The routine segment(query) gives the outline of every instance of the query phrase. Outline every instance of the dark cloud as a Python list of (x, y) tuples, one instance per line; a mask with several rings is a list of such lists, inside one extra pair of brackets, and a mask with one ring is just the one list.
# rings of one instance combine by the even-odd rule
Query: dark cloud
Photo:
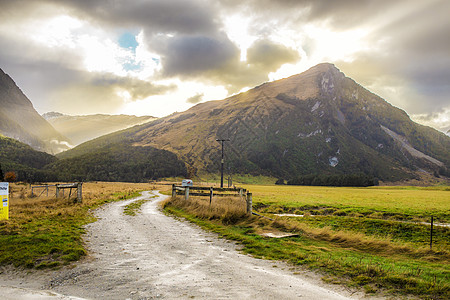
[(422, 1), (420, 0), (400, 0), (396, 1), (388, 0), (342, 0), (338, 1), (320, 0), (249, 0), (245, 1), (235, 0), (221, 0), (220, 3), (229, 13), (239, 11), (258, 20), (258, 24), (263, 24), (274, 20), (281, 25), (290, 24), (295, 24), (311, 22), (327, 23), (331, 27), (338, 29), (344, 29), (359, 26), (381, 15), (385, 14), (390, 9), (394, 9), (401, 6), (408, 5), (413, 5)]
[(92, 76), (89, 76), (88, 84), (97, 87), (107, 87), (111, 89), (120, 88), (129, 93), (132, 101), (144, 99), (150, 96), (164, 94), (168, 92), (175, 91), (177, 88), (177, 86), (173, 84), (169, 85), (165, 85), (153, 84), (149, 82), (138, 79), (131, 77), (121, 77), (110, 74), (103, 74), (97, 73)]
[(202, 101), (204, 96), (204, 94), (202, 93), (200, 93), (195, 95), (191, 97), (189, 97), (186, 101), (186, 102), (192, 104), (196, 104)]
[(63, 5), (70, 9), (72, 13), (93, 22), (101, 22), (115, 27), (119, 26), (145, 28), (146, 32), (159, 33), (182, 33), (196, 34), (214, 31), (218, 26), (214, 17), (213, 11), (214, 4), (207, 1), (183, 0), (173, 0), (169, 1), (163, 0), (141, 1), (90, 0), (83, 0), (79, 1), (65, 0), (46, 0), (59, 6)]
[[(240, 61), (240, 50), (230, 41), (226, 35), (222, 34), (217, 38), (192, 36), (176, 38), (178, 37), (170, 38), (165, 47), (159, 49), (162, 59), (163, 70), (162, 72), (163, 76), (179, 76), (186, 79), (195, 79), (226, 86), (230, 93), (234, 93), (245, 87), (250, 87), (261, 83), (268, 80), (268, 74), (275, 71), (282, 65), (286, 63), (296, 63), (300, 58), (298, 52), (283, 45), (272, 42), (268, 40), (257, 40), (248, 50), (248, 61)], [(158, 44), (164, 44), (163, 41)]]
[(225, 34), (222, 34), (217, 37), (203, 36), (179, 36), (168, 39), (164, 48), (160, 50), (160, 55), (162, 56), (163, 72), (165, 76), (174, 76), (178, 75), (187, 76), (195, 76), (206, 71), (215, 70), (220, 70), (234, 61), (239, 58), (240, 53), (238, 48), (231, 42)]

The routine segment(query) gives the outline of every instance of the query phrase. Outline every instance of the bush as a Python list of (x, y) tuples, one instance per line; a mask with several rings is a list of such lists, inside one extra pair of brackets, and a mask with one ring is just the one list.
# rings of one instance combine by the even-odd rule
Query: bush
[(12, 183), (10, 182), (15, 182), (17, 178), (17, 177), (15, 173), (16, 172), (11, 171), (9, 172), (7, 172), (4, 177), (5, 181), (9, 182)]

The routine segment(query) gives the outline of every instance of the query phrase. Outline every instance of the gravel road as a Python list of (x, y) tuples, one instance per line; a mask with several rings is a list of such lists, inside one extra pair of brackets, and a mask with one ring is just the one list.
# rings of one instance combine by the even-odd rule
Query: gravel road
[[(73, 266), (56, 270), (28, 272), (6, 268), (0, 270), (0, 289), (3, 299), (186, 299), (190, 298), (213, 299), (346, 299), (352, 298), (346, 290), (334, 286), (328, 286), (321, 282), (317, 275), (307, 272), (294, 272), (284, 263), (256, 259), (240, 253), (236, 244), (219, 238), (214, 234), (206, 232), (185, 221), (181, 221), (165, 215), (160, 211), (158, 203), (166, 197), (155, 191), (143, 193), (141, 197), (109, 204), (96, 211), (98, 221), (88, 225), (85, 239), (89, 254), (87, 258)], [(135, 216), (123, 215), (123, 206), (140, 199), (152, 199), (143, 205), (141, 211)], [(353, 298), (359, 297), (354, 293)]]

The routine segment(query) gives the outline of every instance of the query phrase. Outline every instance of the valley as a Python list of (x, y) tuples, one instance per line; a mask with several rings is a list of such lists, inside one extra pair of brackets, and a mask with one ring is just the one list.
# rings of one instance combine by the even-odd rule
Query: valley
[[(94, 298), (98, 296), (136, 299), (158, 297), (162, 298), (229, 296), (240, 298), (269, 297), (296, 298), (300, 296), (317, 298), (414, 297), (445, 299), (449, 292), (449, 229), (445, 226), (434, 226), (434, 239), (428, 244), (430, 217), (438, 224), (449, 224), (449, 194), (450, 137), (433, 129), (413, 122), (407, 114), (358, 84), (331, 64), (325, 62), (297, 75), (264, 84), (224, 99), (200, 103), (185, 111), (160, 118), (125, 116), (69, 116), (53, 113), (38, 118), (46, 128), (60, 127), (59, 143), (69, 145), (69, 137), (80, 144), (70, 149), (48, 148), (44, 137), (31, 141), (31, 132), (8, 131), (10, 127), (0, 127), (0, 165), (2, 173), (14, 172), (18, 182), (12, 186), (10, 220), (0, 220), (1, 274), (11, 293), (54, 293), (54, 297)], [(161, 184), (160, 179), (175, 182), (187, 177), (205, 186), (216, 185), (219, 177), (221, 150), (217, 139), (230, 139), (225, 144), (225, 176), (252, 191), (255, 216), (246, 215), (233, 200), (165, 198), (155, 190), (168, 193), (168, 183)], [(82, 203), (75, 204), (68, 198), (38, 197), (28, 194), (31, 183), (83, 181), (88, 195)], [(23, 103), (15, 106), (16, 114), (22, 110), (36, 114), (30, 102), (6, 74), (6, 95), (15, 93)], [(160, 201), (165, 213), (175, 216), (176, 220), (163, 215), (158, 206)], [(14, 268), (33, 270), (30, 276)], [(154, 190), (136, 199), (137, 192)], [(216, 234), (234, 243), (216, 239)], [(314, 277), (311, 287), (306, 277)], [(196, 223), (202, 230), (186, 222)], [(278, 234), (285, 238), (269, 238)]]

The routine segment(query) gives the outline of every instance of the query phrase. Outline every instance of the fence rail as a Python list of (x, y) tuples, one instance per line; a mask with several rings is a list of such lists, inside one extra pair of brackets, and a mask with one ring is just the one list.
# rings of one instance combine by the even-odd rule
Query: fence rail
[(240, 188), (225, 188), (203, 187), (194, 187), (196, 186), (188, 187), (178, 186), (172, 183), (172, 197), (176, 197), (176, 195), (185, 195), (185, 200), (189, 200), (189, 196), (201, 196), (210, 198), (210, 205), (213, 197), (236, 197), (245, 198), (247, 205), (247, 213), (252, 215), (252, 193), (246, 189)]
[(60, 191), (61, 192), (62, 190), (62, 195), (64, 198), (64, 189), (70, 189), (68, 197), (69, 195), (69, 199), (72, 193), (72, 189), (76, 189), (77, 191), (77, 197), (76, 201), (81, 203), (82, 201), (82, 182), (77, 182), (79, 183), (62, 184), (48, 185), (32, 186), (31, 189), (31, 194), (34, 195), (34, 190), (37, 189), (43, 189), (41, 193), (37, 197), (41, 196), (46, 190), (48, 197), (49, 191), (49, 187), (55, 187), (55, 195), (58, 199), (61, 195)]

